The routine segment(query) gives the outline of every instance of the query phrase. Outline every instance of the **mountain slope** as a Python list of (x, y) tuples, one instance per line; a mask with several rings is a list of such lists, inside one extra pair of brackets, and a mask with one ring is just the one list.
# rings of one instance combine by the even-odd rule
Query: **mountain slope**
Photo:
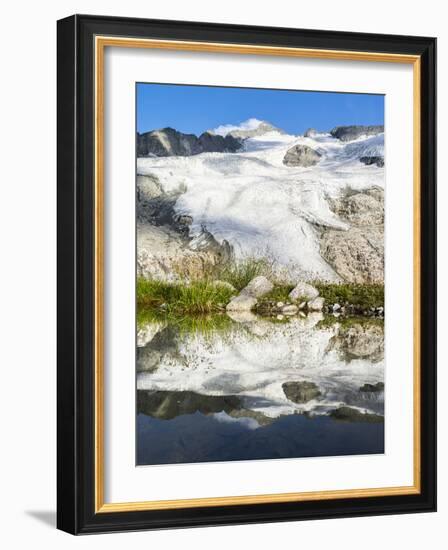
[[(340, 280), (344, 278), (322, 253), (321, 242), (327, 232), (350, 232), (354, 223), (335, 211), (333, 202), (349, 194), (362, 193), (373, 188), (384, 189), (384, 168), (380, 165), (361, 162), (364, 157), (384, 157), (384, 137), (382, 133), (348, 142), (343, 141), (328, 134), (315, 134), (311, 137), (299, 137), (270, 130), (259, 135), (245, 139), (242, 150), (230, 153), (204, 153), (189, 157), (175, 156), (164, 158), (137, 158), (137, 174), (156, 177), (164, 193), (175, 193), (181, 190), (174, 205), (175, 215), (188, 217), (191, 222), (188, 228), (190, 238), (198, 238), (206, 229), (218, 243), (229, 242), (237, 259), (249, 257), (267, 257), (272, 261), (277, 271), (289, 278)], [(317, 152), (319, 162), (312, 167), (286, 166), (283, 162), (288, 150), (300, 144)], [(364, 251), (350, 250), (345, 261), (350, 261), (350, 254), (364, 254), (366, 259), (359, 264), (368, 272), (371, 249)], [(364, 226), (362, 246), (369, 247), (368, 228)], [(352, 278), (359, 283), (367, 280), (364, 275), (355, 273)], [(382, 264), (381, 247), (376, 247), (376, 261)]]

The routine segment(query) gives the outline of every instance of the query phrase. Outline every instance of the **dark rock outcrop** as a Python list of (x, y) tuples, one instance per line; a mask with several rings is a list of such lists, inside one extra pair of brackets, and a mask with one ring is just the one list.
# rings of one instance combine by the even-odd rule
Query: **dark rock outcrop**
[(374, 164), (379, 167), (384, 167), (384, 157), (382, 156), (364, 156), (360, 158), (360, 162), (361, 162), (366, 165), (372, 165)]
[(235, 152), (241, 148), (242, 144), (241, 140), (229, 135), (224, 137), (205, 132), (198, 137), (193, 134), (185, 134), (174, 129), (170, 128), (159, 129), (141, 134), (137, 134), (137, 157), (154, 156), (162, 157), (177, 156), (189, 156), (199, 154), (205, 152)]
[(355, 125), (350, 126), (340, 126), (333, 128), (330, 132), (332, 136), (343, 141), (351, 141), (357, 139), (362, 136), (369, 136), (378, 134), (384, 132), (384, 125), (373, 125), (369, 126)]
[(312, 148), (305, 145), (295, 145), (287, 151), (283, 160), (283, 164), (287, 166), (294, 167), (308, 167), (313, 166), (319, 162), (321, 157), (321, 154)]

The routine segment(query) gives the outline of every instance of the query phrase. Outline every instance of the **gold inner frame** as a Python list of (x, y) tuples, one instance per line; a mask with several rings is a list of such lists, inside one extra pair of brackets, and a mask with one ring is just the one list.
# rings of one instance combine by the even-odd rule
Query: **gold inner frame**
[[(95, 345), (94, 349), (95, 399), (95, 483), (95, 496), (94, 503), (95, 513), (172, 509), (214, 506), (308, 501), (418, 494), (421, 490), (421, 479), (420, 370), (421, 366), (420, 343), (420, 281), (421, 261), (420, 238), (420, 206), (421, 178), (420, 174), (421, 138), (420, 124), (421, 114), (420, 86), (421, 82), (421, 56), (382, 53), (266, 46), (187, 41), (127, 38), (107, 36), (96, 36), (94, 45), (95, 65), (95, 276)], [(106, 47), (141, 48), (219, 53), (243, 54), (376, 62), (404, 63), (413, 65), (413, 241), (414, 260), (413, 273), (414, 324), (413, 372), (413, 444), (413, 485), (407, 486), (270, 494), (115, 503), (104, 503), (104, 52)]]

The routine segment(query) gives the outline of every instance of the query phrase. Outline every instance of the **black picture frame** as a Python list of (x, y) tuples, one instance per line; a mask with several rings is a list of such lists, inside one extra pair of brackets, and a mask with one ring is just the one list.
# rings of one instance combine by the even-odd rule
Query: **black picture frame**
[[(435, 511), (436, 507), (436, 123), (436, 38), (248, 26), (81, 15), (75, 15), (58, 21), (57, 106), (58, 251), (58, 358), (57, 406), (58, 426), (57, 489), (58, 495), (57, 528), (73, 534), (298, 520), (394, 514)], [(421, 489), (419, 494), (204, 507), (95, 513), (94, 423), (95, 407), (94, 374), (95, 257), (94, 232), (95, 215), (94, 200), (95, 129), (94, 124), (94, 38), (98, 35), (270, 46), (417, 55), (421, 60), (421, 205), (420, 335), (421, 339)]]

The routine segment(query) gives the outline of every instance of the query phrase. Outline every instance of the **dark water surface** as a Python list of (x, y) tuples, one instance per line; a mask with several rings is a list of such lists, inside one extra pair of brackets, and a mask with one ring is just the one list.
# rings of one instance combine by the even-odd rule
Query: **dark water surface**
[(365, 454), (376, 454), (384, 452), (384, 423), (344, 422), (323, 416), (310, 418), (300, 414), (289, 415), (275, 420), (270, 424), (256, 428), (251, 427), (240, 422), (224, 421), (215, 415), (207, 415), (198, 412), (168, 420), (162, 420), (141, 414), (137, 417), (138, 436), (137, 461), (139, 465), (259, 459), (266, 459)]

